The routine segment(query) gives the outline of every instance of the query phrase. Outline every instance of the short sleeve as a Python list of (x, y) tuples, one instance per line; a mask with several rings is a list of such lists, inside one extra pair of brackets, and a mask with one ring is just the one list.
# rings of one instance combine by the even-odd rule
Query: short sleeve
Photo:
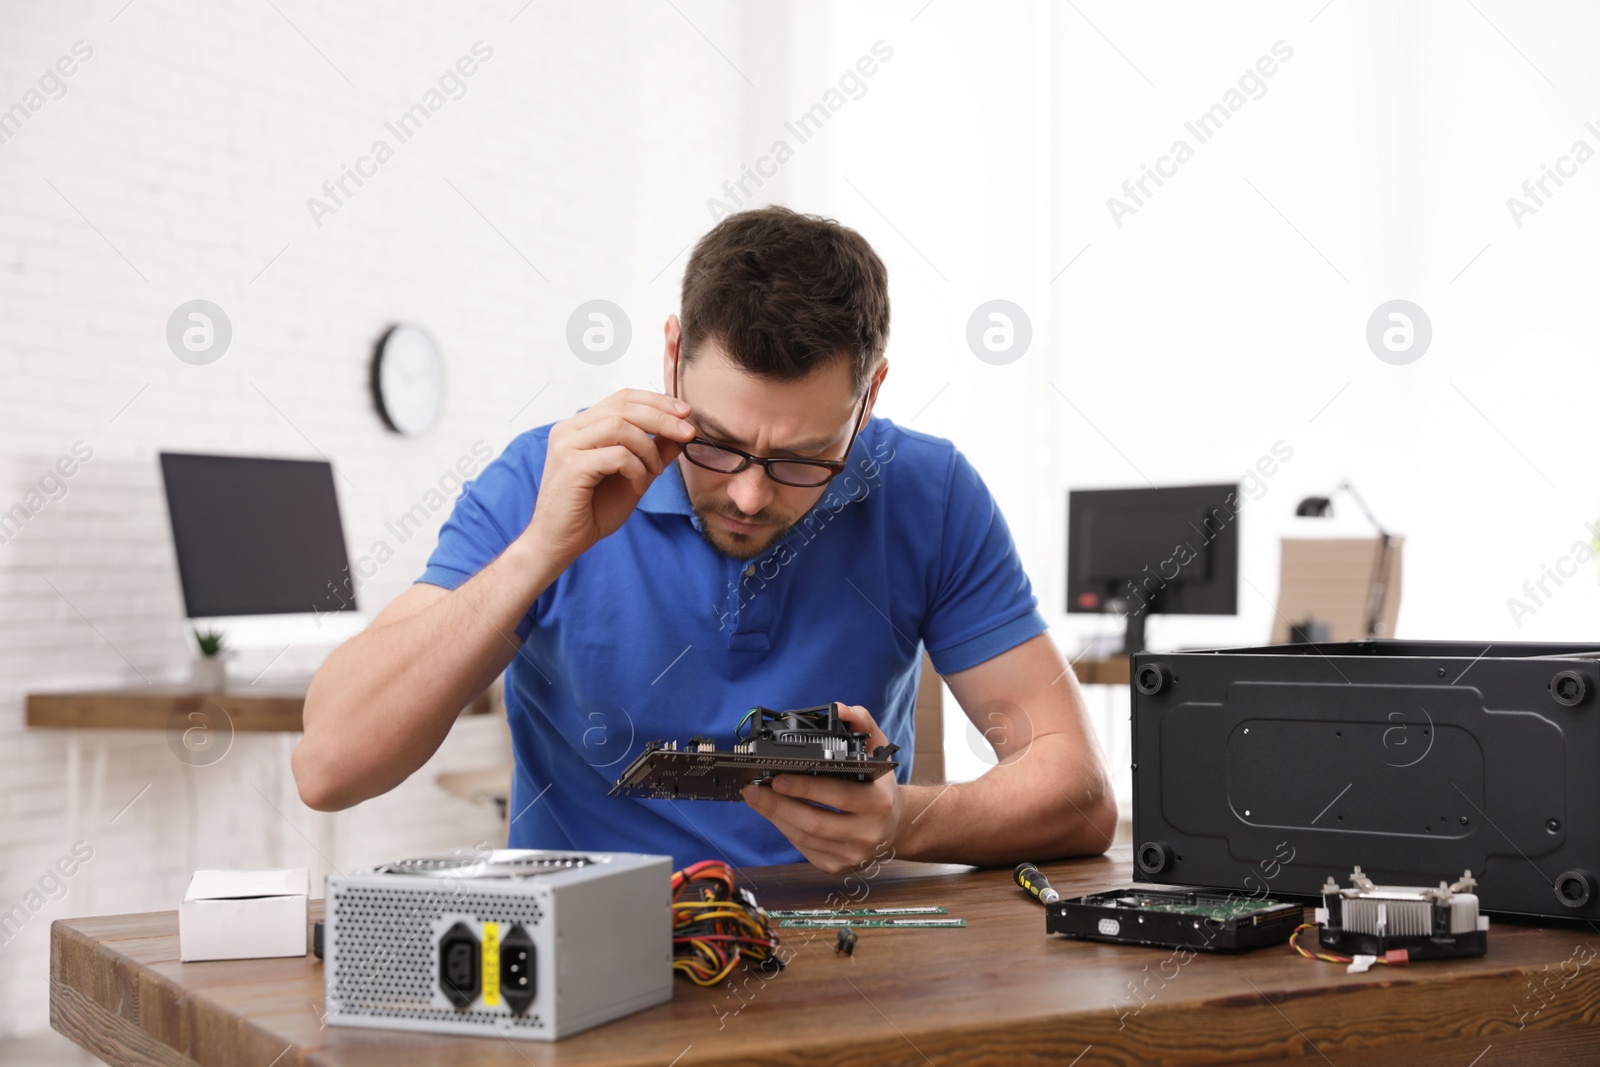
[(987, 487), (968, 460), (955, 449), (946, 489), (937, 576), (922, 635), (933, 665), (943, 675), (969, 669), (1048, 630), (1005, 520)]
[[(454, 590), (496, 559), (528, 525), (536, 500), (546, 445), (543, 435), (534, 430), (519, 436), (473, 480), (466, 483), (447, 521), (441, 527), (436, 545), (418, 581)], [(535, 619), (531, 610), (517, 626), (518, 636), (525, 640)]]

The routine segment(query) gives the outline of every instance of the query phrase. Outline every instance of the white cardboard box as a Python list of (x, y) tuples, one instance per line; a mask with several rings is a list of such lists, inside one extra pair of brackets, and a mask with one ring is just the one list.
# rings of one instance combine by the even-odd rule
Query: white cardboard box
[(308, 874), (307, 868), (254, 870), (201, 870), (194, 873), (179, 912), (181, 961), (190, 961), (302, 956), (307, 952)]

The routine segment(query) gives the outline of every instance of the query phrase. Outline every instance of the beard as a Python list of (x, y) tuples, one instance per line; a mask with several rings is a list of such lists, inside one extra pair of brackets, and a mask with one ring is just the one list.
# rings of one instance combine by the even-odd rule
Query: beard
[[(718, 554), (743, 562), (759, 556), (783, 539), (793, 528), (794, 522), (769, 511), (748, 518), (741, 513), (729, 514), (726, 510), (707, 508), (693, 503), (693, 510), (699, 523), (699, 530), (704, 541)], [(711, 516), (714, 511), (740, 522), (748, 521), (769, 524), (763, 536), (739, 533), (727, 530), (714, 523)]]

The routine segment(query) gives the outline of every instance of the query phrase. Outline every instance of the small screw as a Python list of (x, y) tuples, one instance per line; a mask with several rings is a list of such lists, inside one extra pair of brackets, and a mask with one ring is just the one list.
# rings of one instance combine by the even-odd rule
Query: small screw
[(1552, 818), (1547, 821), (1546, 825), (1547, 831), (1554, 833), (1558, 831), (1560, 827), (1560, 821), (1554, 818)]

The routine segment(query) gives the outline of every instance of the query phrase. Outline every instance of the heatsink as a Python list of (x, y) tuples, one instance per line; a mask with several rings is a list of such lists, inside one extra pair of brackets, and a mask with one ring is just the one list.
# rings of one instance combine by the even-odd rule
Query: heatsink
[(1322, 889), (1323, 906), (1316, 910), (1321, 945), (1344, 954), (1383, 956), (1399, 952), (1401, 959), (1441, 958), (1485, 955), (1488, 918), (1480, 914), (1478, 897), (1470, 891), (1477, 885), (1468, 870), (1453, 885), (1442, 881), (1434, 888), (1378, 886), (1356, 865), (1350, 877), (1351, 887), (1339, 887), (1330, 875)]

